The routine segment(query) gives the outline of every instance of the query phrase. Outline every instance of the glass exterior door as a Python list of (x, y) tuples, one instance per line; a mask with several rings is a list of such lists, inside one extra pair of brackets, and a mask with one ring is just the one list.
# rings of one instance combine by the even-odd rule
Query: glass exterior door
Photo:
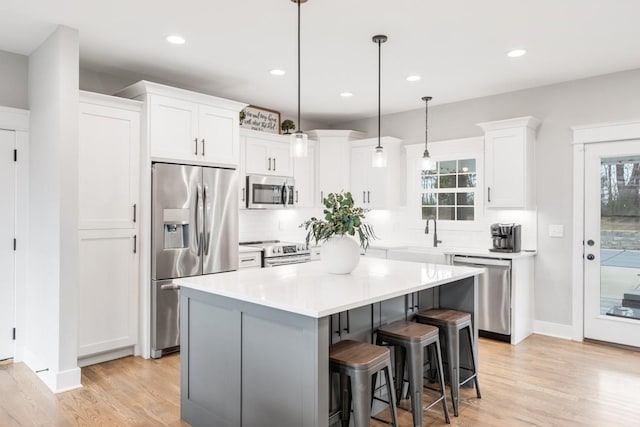
[(585, 337), (610, 342), (640, 347), (640, 141), (589, 144), (585, 149), (585, 223), (584, 246), (585, 299)]

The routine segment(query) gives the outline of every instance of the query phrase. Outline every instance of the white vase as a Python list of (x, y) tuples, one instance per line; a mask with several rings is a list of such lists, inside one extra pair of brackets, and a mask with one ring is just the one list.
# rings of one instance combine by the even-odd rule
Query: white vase
[(350, 274), (357, 266), (360, 259), (360, 255), (359, 244), (353, 238), (343, 235), (339, 236), (334, 236), (325, 241), (321, 247), (320, 257), (323, 268), (329, 273), (334, 274)]

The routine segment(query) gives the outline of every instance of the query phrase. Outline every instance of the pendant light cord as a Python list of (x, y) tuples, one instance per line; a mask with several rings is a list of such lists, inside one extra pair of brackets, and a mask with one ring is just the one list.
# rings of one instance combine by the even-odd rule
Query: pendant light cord
[(300, 112), (301, 100), (301, 85), (300, 81), (301, 69), (301, 61), (300, 54), (301, 50), (300, 46), (301, 42), (301, 31), (300, 27), (301, 15), (301, 4), (300, 0), (297, 1), (298, 9), (298, 57), (298, 110), (297, 118), (298, 124), (298, 132), (301, 132)]
[(377, 148), (381, 148), (381, 136), (380, 138), (381, 132), (381, 45), (382, 41), (380, 39), (378, 42), (379, 53), (378, 76), (378, 144)]

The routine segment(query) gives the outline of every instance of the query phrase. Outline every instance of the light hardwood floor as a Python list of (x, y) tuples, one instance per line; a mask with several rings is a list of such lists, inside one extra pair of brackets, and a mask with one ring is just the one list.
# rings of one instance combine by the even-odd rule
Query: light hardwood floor
[[(535, 335), (514, 347), (504, 343), (480, 339), (480, 382), (483, 398), (477, 400), (472, 389), (462, 389), (459, 418), (452, 417), (452, 426), (625, 426), (637, 425), (640, 420), (640, 353), (591, 343), (579, 343)], [(130, 357), (81, 369), (83, 389), (54, 395), (22, 364), (0, 363), (0, 426), (187, 426), (179, 417), (179, 355), (172, 355), (156, 361)], [(440, 408), (436, 407), (424, 414), (424, 426), (445, 426)], [(407, 412), (399, 411), (401, 426), (411, 426), (411, 415)], [(385, 425), (374, 421), (372, 425)]]

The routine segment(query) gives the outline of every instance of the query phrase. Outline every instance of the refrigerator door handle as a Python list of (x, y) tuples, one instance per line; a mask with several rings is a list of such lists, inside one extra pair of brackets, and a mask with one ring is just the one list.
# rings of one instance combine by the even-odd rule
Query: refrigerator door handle
[(202, 210), (200, 207), (200, 185), (196, 185), (196, 194), (195, 205), (196, 213), (195, 217), (196, 247), (197, 256), (201, 256), (201, 251), (202, 235), (201, 226), (202, 226), (200, 217)]
[[(204, 238), (204, 254), (207, 255), (209, 254), (210, 241), (211, 233), (210, 231), (207, 231)], [(206, 212), (207, 208), (207, 184), (203, 185), (203, 212)], [(206, 225), (207, 230), (210, 230), (211, 225)]]

